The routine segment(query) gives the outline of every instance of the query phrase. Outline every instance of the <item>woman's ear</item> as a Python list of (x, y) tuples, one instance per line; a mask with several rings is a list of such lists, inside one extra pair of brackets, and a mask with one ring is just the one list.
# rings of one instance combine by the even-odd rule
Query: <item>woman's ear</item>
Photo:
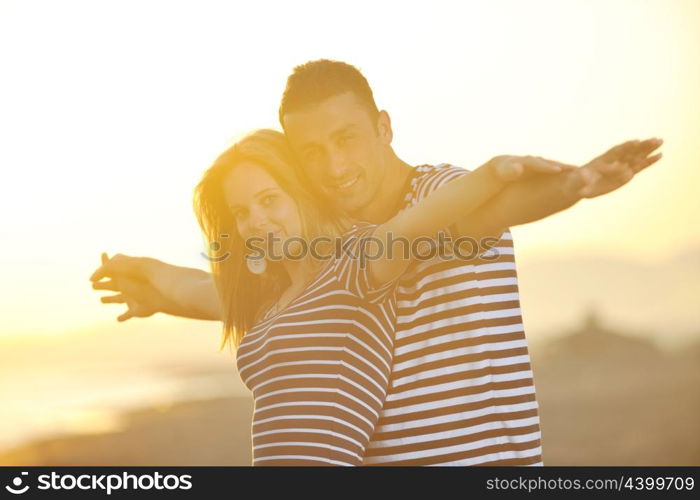
[(389, 115), (387, 111), (383, 110), (378, 112), (377, 121), (377, 132), (380, 138), (385, 145), (390, 145), (393, 139), (393, 132), (391, 126), (391, 120)]

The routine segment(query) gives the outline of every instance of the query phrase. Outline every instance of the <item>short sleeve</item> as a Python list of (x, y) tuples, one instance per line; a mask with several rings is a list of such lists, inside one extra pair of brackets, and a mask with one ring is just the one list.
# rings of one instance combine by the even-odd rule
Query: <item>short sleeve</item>
[[(436, 165), (424, 165), (416, 168), (417, 174), (412, 186), (411, 192), (407, 197), (404, 209), (412, 206), (429, 196), (441, 187), (472, 172), (463, 168), (448, 164), (443, 164)], [(446, 227), (440, 230), (452, 241), (454, 232), (452, 227)]]
[(336, 277), (342, 286), (347, 290), (363, 299), (376, 304), (384, 302), (392, 298), (400, 276), (388, 282), (372, 287), (368, 266), (370, 260), (367, 250), (367, 244), (377, 226), (377, 225), (363, 222), (356, 224), (342, 236), (339, 252), (335, 256), (335, 261), (333, 266)]
[[(411, 190), (406, 196), (404, 208), (412, 206), (430, 195), (443, 186), (451, 182), (471, 173), (473, 171), (445, 163), (435, 165), (423, 165), (416, 168), (416, 174), (411, 186)], [(465, 262), (474, 263), (485, 260), (496, 260), (502, 252), (508, 251), (507, 246), (513, 247), (509, 227), (498, 237), (491, 237), (478, 242), (481, 246), (479, 249), (475, 248), (476, 241), (463, 241), (460, 247), (461, 257)], [(444, 235), (447, 248), (443, 251), (453, 254), (456, 250), (453, 245), (447, 243), (456, 241), (456, 224), (440, 230)]]

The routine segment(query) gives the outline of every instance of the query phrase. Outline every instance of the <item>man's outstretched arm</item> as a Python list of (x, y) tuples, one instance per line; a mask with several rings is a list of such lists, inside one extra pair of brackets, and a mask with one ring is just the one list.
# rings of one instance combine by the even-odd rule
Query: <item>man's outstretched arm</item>
[(502, 191), (458, 223), (458, 232), (462, 235), (468, 235), (478, 240), (488, 237), (498, 239), (507, 228), (540, 220), (570, 207), (585, 198), (593, 198), (614, 191), (628, 182), (640, 171), (661, 159), (661, 154), (648, 156), (663, 143), (660, 139), (650, 139), (645, 141), (629, 141), (614, 147), (581, 167), (554, 175), (532, 177), (509, 184)]
[[(212, 276), (203, 270), (172, 265), (149, 257), (136, 257), (118, 254), (108, 259), (106, 254), (102, 254), (102, 264), (90, 277), (94, 289), (120, 292), (116, 295), (101, 297), (102, 303), (125, 303), (128, 307), (127, 311), (118, 317), (118, 321), (124, 321), (133, 317), (147, 317), (159, 312), (189, 318), (221, 321), (220, 300)], [(106, 277), (109, 281), (99, 281)]]

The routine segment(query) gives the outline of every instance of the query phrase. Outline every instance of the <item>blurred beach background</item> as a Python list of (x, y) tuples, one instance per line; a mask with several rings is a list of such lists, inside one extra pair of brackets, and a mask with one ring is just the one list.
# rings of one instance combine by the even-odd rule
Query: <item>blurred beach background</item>
[(692, 0), (529, 2), (254, 2), (54, 2), (0, 0), (0, 163), (4, 177), (0, 301), (0, 465), (249, 465), (251, 401), (228, 350), (219, 351), (219, 323), (163, 316), (115, 322), (125, 305), (103, 305), (87, 279), (100, 263), (100, 252), (150, 256), (178, 265), (208, 269), (203, 241), (191, 207), (192, 188), (213, 159), (239, 135), (255, 127), (277, 127), (277, 108), (287, 75), (295, 65), (321, 57), (343, 60), (360, 67), (372, 86), (379, 106), (391, 113), (396, 153), (411, 164), (448, 162), (471, 169), (498, 154), (532, 154), (580, 165), (615, 144), (633, 138), (662, 137), (664, 158), (616, 193), (588, 201), (535, 224), (513, 228), (525, 330), (528, 337), (542, 421), (543, 456), (545, 465), (700, 465), (700, 92), (700, 2)]

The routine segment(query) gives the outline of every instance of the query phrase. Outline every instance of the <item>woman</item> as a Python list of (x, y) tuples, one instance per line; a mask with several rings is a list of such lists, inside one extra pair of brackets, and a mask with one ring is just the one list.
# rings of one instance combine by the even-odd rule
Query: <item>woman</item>
[[(389, 259), (386, 252), (378, 252), (390, 239), (404, 238), (410, 242), (434, 234), (458, 220), (502, 189), (504, 180), (521, 174), (524, 164), (491, 162), (455, 181), (381, 225), (354, 223), (320, 203), (297, 177), (283, 134), (270, 130), (259, 130), (244, 138), (220, 156), (206, 172), (195, 190), (194, 207), (201, 227), (209, 242), (219, 245), (218, 255), (211, 260), (212, 274), (220, 296), (224, 331), (223, 343), (235, 347), (239, 374), (254, 396), (255, 410), (252, 424), (254, 465), (360, 465), (389, 384), (395, 310), (393, 285), (416, 256), (406, 259)], [(336, 238), (342, 251), (318, 256), (298, 254), (306, 245), (322, 238)], [(526, 167), (555, 173), (560, 168), (542, 164)], [(263, 248), (268, 254), (263, 261), (250, 258)]]

